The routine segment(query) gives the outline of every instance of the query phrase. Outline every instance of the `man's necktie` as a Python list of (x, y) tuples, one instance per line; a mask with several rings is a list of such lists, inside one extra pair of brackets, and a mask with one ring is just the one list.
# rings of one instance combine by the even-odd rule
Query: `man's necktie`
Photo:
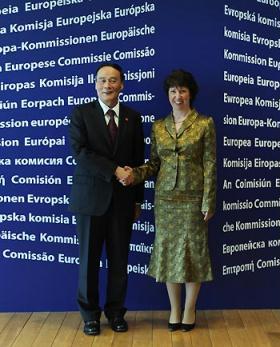
[(108, 123), (108, 128), (111, 139), (112, 145), (114, 145), (116, 140), (118, 131), (118, 127), (117, 126), (114, 118), (115, 114), (115, 111), (111, 109), (110, 108), (107, 112), (107, 114), (110, 118), (109, 122)]

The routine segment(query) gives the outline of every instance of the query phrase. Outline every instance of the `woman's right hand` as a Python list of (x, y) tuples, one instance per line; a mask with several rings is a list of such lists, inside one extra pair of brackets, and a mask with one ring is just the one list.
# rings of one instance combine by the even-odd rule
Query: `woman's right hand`
[(204, 216), (204, 221), (206, 222), (212, 218), (214, 214), (213, 212), (206, 211), (202, 211), (202, 213)]

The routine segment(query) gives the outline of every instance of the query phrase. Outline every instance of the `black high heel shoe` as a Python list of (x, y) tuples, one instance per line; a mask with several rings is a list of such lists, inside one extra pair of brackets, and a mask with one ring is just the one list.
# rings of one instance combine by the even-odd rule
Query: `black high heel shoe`
[(193, 330), (195, 326), (196, 322), (195, 322), (191, 324), (183, 323), (181, 325), (181, 329), (183, 332), (187, 332)]
[(181, 329), (183, 332), (187, 332), (193, 330), (195, 328), (196, 322), (196, 310), (195, 313), (195, 318), (194, 323), (189, 324), (187, 323), (181, 323)]
[(171, 332), (178, 330), (181, 328), (181, 324), (180, 322), (178, 323), (172, 323), (168, 322), (168, 330)]

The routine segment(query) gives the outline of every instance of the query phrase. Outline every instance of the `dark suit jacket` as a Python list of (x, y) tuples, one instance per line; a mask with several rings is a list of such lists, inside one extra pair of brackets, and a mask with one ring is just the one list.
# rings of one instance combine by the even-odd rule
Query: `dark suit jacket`
[(120, 104), (119, 125), (118, 135), (115, 147), (112, 148), (106, 123), (103, 111), (98, 101), (96, 101), (79, 106), (75, 108), (71, 117), (70, 128), (70, 143), (73, 155), (77, 163), (73, 178), (73, 183), (70, 196), (70, 203), (69, 208), (71, 212), (88, 215), (103, 215), (106, 211), (111, 201), (112, 197), (117, 201), (121, 209), (132, 209), (136, 202), (142, 202), (143, 198), (143, 186), (123, 187), (116, 179), (114, 175), (117, 166), (123, 166), (127, 165), (132, 167), (142, 165), (144, 158), (144, 140), (140, 114), (125, 105)]

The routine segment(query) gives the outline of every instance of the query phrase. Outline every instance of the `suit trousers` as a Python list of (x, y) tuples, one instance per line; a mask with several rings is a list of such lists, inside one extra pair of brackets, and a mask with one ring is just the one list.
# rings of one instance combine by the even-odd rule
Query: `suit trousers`
[(127, 270), (128, 256), (134, 209), (126, 209), (122, 211), (120, 203), (116, 203), (113, 198), (110, 206), (104, 215), (100, 216), (77, 215), (77, 229), (79, 241), (80, 252), (79, 256), (80, 260), (78, 293), (78, 303), (80, 311), (84, 321), (95, 320), (100, 318), (101, 312), (99, 297), (99, 278), (100, 262), (103, 246), (105, 244), (108, 263), (106, 300), (104, 308), (104, 313), (108, 319), (118, 316), (123, 316), (126, 311), (124, 305), (127, 287)]

